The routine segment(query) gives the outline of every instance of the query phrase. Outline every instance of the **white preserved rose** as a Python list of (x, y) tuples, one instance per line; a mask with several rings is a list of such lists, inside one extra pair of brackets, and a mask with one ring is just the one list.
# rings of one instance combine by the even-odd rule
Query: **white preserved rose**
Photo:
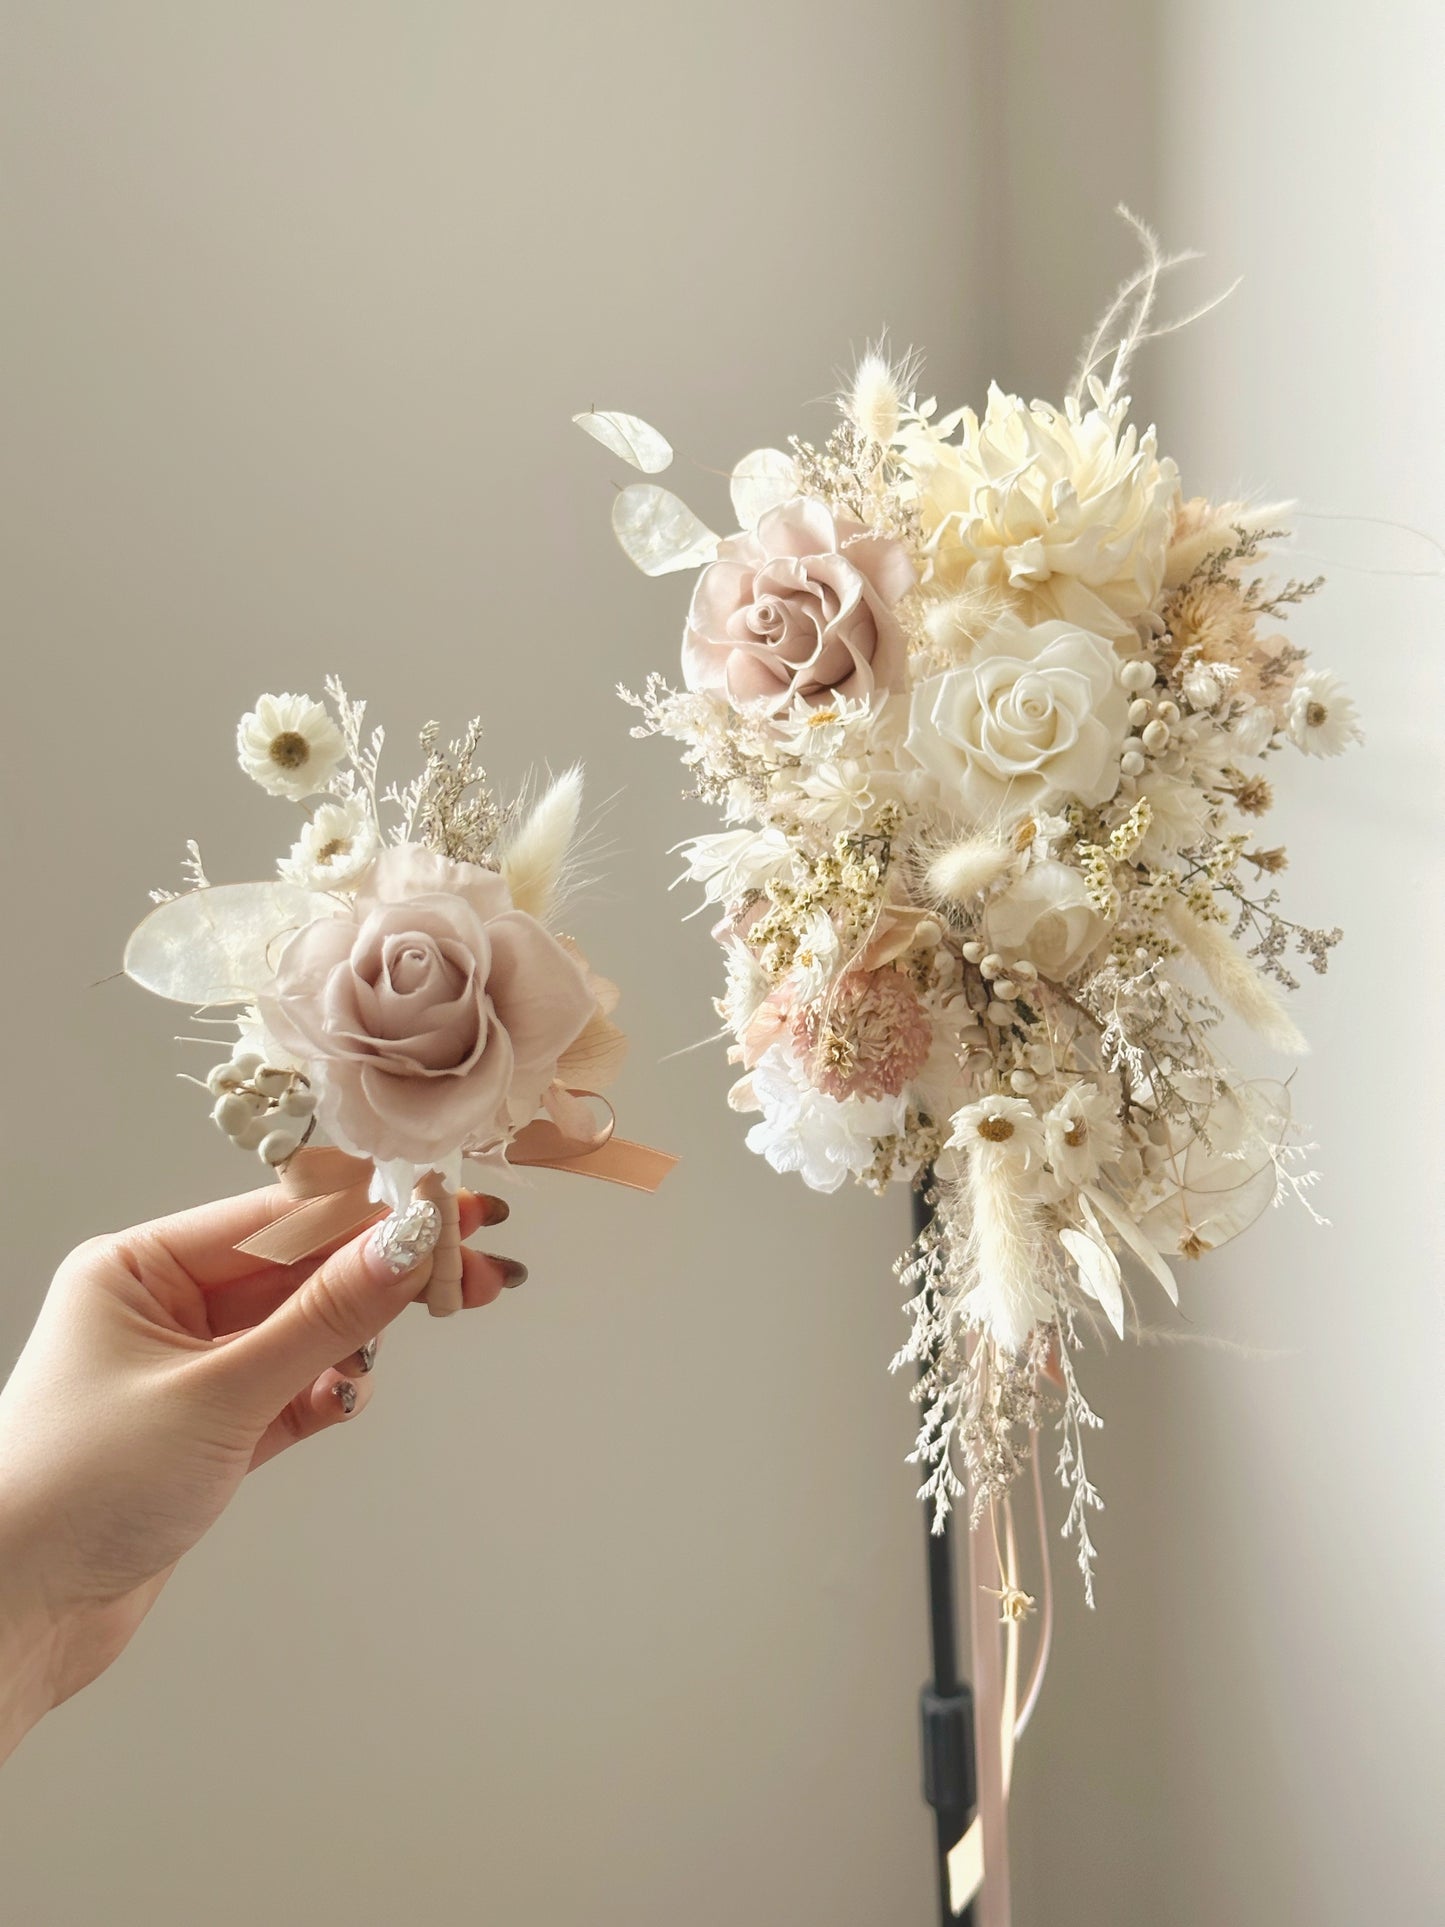
[(913, 694), (907, 748), (940, 785), (945, 803), (976, 823), (1019, 814), (1050, 799), (1075, 799), (1088, 806), (1106, 802), (1118, 789), (1120, 750), (1127, 731), (1128, 699), (1119, 680), (1117, 659), (1111, 645), (1096, 635), (1060, 621), (1031, 627), (1008, 615), (991, 630), (968, 663), (918, 684)]
[(1090, 902), (1081, 873), (1062, 862), (1051, 859), (1033, 864), (1018, 881), (988, 904), (984, 923), (990, 946), (1007, 961), (1026, 959), (1044, 976), (1058, 983), (1068, 978), (1095, 951), (1107, 932), (1107, 923)]

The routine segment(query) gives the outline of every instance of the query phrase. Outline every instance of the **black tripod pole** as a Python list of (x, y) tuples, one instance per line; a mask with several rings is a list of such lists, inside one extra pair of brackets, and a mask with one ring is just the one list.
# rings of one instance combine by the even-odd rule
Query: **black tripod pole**
[[(924, 1511), (932, 1676), (920, 1695), (924, 1797), (935, 1813), (938, 1905), (941, 1927), (959, 1920), (971, 1927), (975, 1911), (971, 1905), (957, 1916), (951, 1908), (947, 1855), (968, 1826), (976, 1800), (973, 1694), (970, 1685), (959, 1676), (953, 1553), (954, 1547), (953, 1514), (940, 1534), (932, 1531), (932, 1515)], [(933, 1214), (926, 1198), (932, 1182), (931, 1170), (913, 1196), (914, 1236), (919, 1236), (929, 1223)]]

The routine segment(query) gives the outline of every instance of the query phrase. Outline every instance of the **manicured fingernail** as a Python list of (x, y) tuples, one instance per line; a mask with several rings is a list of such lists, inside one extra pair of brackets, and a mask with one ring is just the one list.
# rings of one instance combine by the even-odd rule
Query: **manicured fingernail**
[(438, 1207), (428, 1199), (413, 1199), (405, 1209), (386, 1218), (371, 1234), (371, 1252), (392, 1278), (401, 1278), (416, 1269), (435, 1247), (441, 1231), (441, 1216)]
[(510, 1215), (510, 1208), (507, 1202), (501, 1198), (482, 1196), (479, 1200), (483, 1208), (482, 1226), (487, 1227), (494, 1227), (506, 1221)]
[(515, 1288), (525, 1282), (529, 1275), (528, 1267), (520, 1261), (508, 1258), (499, 1258), (495, 1260), (503, 1274), (503, 1289)]
[(369, 1374), (374, 1368), (379, 1342), (378, 1338), (373, 1337), (358, 1352), (358, 1369), (361, 1374)]
[(349, 1380), (339, 1380), (333, 1387), (333, 1392), (345, 1417), (351, 1416), (356, 1407), (358, 1394), (356, 1385)]

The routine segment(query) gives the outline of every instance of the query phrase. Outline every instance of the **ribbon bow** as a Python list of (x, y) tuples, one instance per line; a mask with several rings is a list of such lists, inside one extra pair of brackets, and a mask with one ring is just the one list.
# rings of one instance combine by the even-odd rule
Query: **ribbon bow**
[[(238, 1251), (278, 1265), (293, 1265), (352, 1235), (383, 1212), (371, 1193), (373, 1163), (331, 1147), (305, 1147), (292, 1154), (278, 1174), (283, 1195), (294, 1201), (291, 1208), (236, 1247)], [(572, 1090), (552, 1105), (554, 1116), (529, 1123), (499, 1152), (506, 1165), (567, 1171), (654, 1193), (678, 1160), (670, 1154), (614, 1136), (615, 1121), (609, 1105), (607, 1121), (589, 1132), (585, 1101), (597, 1094)], [(434, 1171), (417, 1182), (416, 1195), (437, 1205), (443, 1222), (424, 1296), (432, 1315), (444, 1316), (461, 1309), (461, 1253), (457, 1198)]]

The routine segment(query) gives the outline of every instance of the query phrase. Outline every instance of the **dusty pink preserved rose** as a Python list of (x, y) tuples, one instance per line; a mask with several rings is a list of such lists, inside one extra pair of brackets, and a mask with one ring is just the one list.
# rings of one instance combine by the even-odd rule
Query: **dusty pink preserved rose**
[(912, 564), (901, 542), (875, 534), (853, 516), (801, 495), (763, 514), (756, 529), (725, 540), (696, 583), (683, 644), (683, 671), (690, 689), (722, 691), (734, 704), (760, 703), (773, 710), (785, 709), (796, 695), (815, 705), (834, 693), (857, 700), (904, 686), (907, 645), (894, 609), (916, 581)]
[(466, 1147), (487, 1147), (532, 1119), (560, 1059), (598, 1007), (582, 967), (534, 917), (515, 908), (504, 880), (494, 872), (405, 845), (382, 854), (347, 912), (306, 925), (287, 942), (261, 1013), (270, 1033), (305, 1065), (317, 1089), (323, 1120), (341, 1147), (376, 1160), (405, 1159), (424, 1166)]

